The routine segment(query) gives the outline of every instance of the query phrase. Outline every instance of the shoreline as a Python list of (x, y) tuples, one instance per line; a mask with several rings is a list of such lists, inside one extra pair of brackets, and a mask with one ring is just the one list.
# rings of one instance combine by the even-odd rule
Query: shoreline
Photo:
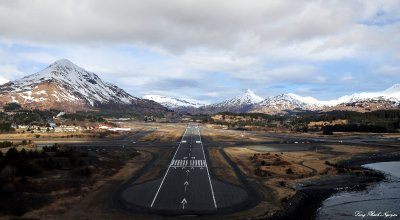
[(344, 187), (350, 191), (361, 191), (371, 184), (384, 180), (386, 177), (384, 173), (362, 167), (364, 164), (394, 161), (400, 161), (400, 155), (384, 155), (373, 158), (372, 157), (360, 158), (355, 158), (337, 163), (337, 166), (341, 168), (359, 168), (370, 171), (368, 176), (347, 175), (328, 176), (318, 180), (305, 181), (301, 185), (297, 187), (297, 191), (294, 196), (289, 199), (283, 206), (283, 208), (268, 219), (272, 220), (295, 219), (315, 219), (317, 211), (321, 206), (322, 202), (334, 194), (341, 191)]

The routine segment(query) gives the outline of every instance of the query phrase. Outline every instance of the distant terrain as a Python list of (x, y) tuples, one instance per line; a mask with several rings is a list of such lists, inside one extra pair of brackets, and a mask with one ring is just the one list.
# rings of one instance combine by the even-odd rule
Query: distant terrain
[(145, 96), (144, 98), (150, 99), (159, 103), (170, 109), (181, 113), (202, 114), (212, 114), (220, 112), (248, 113), (250, 112), (272, 114), (287, 114), (310, 111), (316, 112), (327, 111), (351, 111), (364, 112), (389, 109), (400, 109), (400, 84), (396, 84), (391, 87), (383, 91), (358, 93), (350, 95), (343, 96), (335, 100), (323, 101), (318, 100), (312, 97), (303, 97), (292, 93), (282, 94), (265, 98), (256, 95), (253, 91), (249, 90), (237, 96), (219, 103), (207, 105), (191, 104), (200, 102), (192, 100), (186, 102), (184, 98), (177, 98), (181, 101), (176, 102), (172, 105), (168, 100), (175, 100), (176, 98), (153, 95)]
[(49, 109), (55, 109), (73, 112), (76, 111), (96, 111), (100, 110), (119, 111), (131, 111), (145, 113), (165, 113), (167, 109), (156, 102), (135, 97), (129, 94), (120, 88), (99, 78), (96, 74), (89, 72), (82, 68), (65, 59), (61, 59), (53, 63), (43, 70), (18, 80), (13, 81), (0, 85), (0, 107), (8, 103), (19, 103), (23, 108), (44, 110)]

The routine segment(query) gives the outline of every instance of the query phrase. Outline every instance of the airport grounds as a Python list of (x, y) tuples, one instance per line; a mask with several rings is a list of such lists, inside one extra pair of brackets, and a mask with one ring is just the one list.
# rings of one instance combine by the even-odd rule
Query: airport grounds
[[(28, 153), (22, 155), (17, 153), (15, 157), (24, 157), (26, 162), (31, 165), (43, 164), (30, 173), (19, 175), (17, 170), (9, 169), (1, 172), (2, 184), (0, 206), (0, 219), (167, 219), (177, 217), (146, 211), (129, 210), (119, 203), (118, 193), (127, 182), (138, 184), (162, 178), (178, 146), (188, 123), (123, 122), (120, 126), (132, 128), (130, 132), (113, 132), (105, 136), (87, 135), (75, 133), (34, 136), (14, 136), (10, 134), (0, 134), (0, 140), (19, 143), (27, 139), (29, 144), (19, 144), (17, 151), (33, 152), (37, 150), (40, 154)], [(337, 133), (327, 136), (319, 132), (279, 132), (231, 130), (218, 128), (210, 124), (200, 123), (199, 126), (210, 173), (213, 178), (246, 189), (249, 198), (233, 210), (198, 215), (198, 219), (287, 219), (291, 216), (303, 216), (307, 218), (313, 215), (323, 200), (340, 188), (359, 189), (384, 178), (382, 174), (360, 167), (364, 163), (400, 160), (399, 143), (400, 134), (346, 133)], [(2, 148), (3, 157), (7, 156), (8, 148)]]

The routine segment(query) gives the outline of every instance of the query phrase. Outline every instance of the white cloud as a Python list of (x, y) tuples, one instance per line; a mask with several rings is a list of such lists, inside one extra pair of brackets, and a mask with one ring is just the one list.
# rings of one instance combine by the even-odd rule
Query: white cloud
[(381, 66), (375, 71), (379, 74), (386, 76), (400, 76), (400, 66), (398, 65), (385, 65)]
[(341, 79), (341, 81), (346, 82), (353, 82), (354, 78), (352, 75), (353, 74), (348, 74), (344, 75)]
[(298, 65), (294, 64), (292, 65), (288, 64), (283, 67), (271, 68), (267, 68), (259, 66), (255, 68), (251, 68), (247, 70), (235, 72), (234, 75), (236, 78), (241, 79), (252, 81), (256, 83), (276, 83), (280, 82), (293, 83), (320, 83), (325, 81), (325, 77), (319, 71), (316, 67), (309, 65)]
[[(0, 3), (0, 38), (48, 44), (53, 42), (62, 43), (88, 44), (96, 46), (106, 44), (125, 43), (142, 44), (159, 49), (177, 53), (195, 48), (205, 48), (219, 50), (236, 50), (250, 47), (252, 51), (259, 53), (268, 48), (276, 49), (301, 44), (311, 44), (315, 39), (334, 38), (344, 33), (352, 32), (358, 22), (367, 19), (377, 19), (375, 14), (381, 9), (391, 14), (400, 14), (400, 4), (397, 0), (377, 1), (370, 1), (358, 0), (345, 2), (330, 0), (325, 1), (285, 0), (273, 1), (255, 0), (250, 4), (244, 0), (224, 0), (216, 2), (212, 0), (192, 1), (183, 2), (179, 0), (162, 1), (156, 0), (141, 1), (119, 0), (111, 2), (104, 0), (93, 0), (81, 1), (75, 0), (55, 1), (30, 1), (14, 0)], [(329, 53), (337, 53), (336, 49), (352, 48), (352, 43), (342, 42), (341, 47), (325, 45), (327, 57), (330, 57)], [(259, 40), (257, 44), (247, 40), (249, 37)], [(396, 36), (384, 36), (394, 39)]]
[(28, 61), (26, 60), (38, 62), (44, 64), (49, 64), (59, 59), (59, 57), (57, 57), (51, 54), (42, 52), (22, 52), (18, 54), (18, 55), (21, 60), (23, 60)]
[[(66, 58), (133, 93), (138, 92), (170, 90), (175, 86), (175, 93), (197, 93), (193, 90), (188, 90), (188, 86), (197, 87), (203, 96), (216, 97), (230, 89), (226, 87), (210, 88), (213, 78), (207, 75), (213, 73), (224, 73), (236, 88), (264, 84), (320, 84), (325, 84), (333, 77), (319, 64), (330, 61), (358, 60), (371, 65), (371, 69), (381, 66), (376, 72), (392, 77), (398, 75), (397, 66), (385, 66), (381, 63), (398, 63), (400, 58), (400, 22), (395, 22), (400, 13), (400, 2), (396, 0), (356, 0), (343, 2), (335, 0), (316, 1), (304, 0), (254, 0), (250, 3), (244, 0), (190, 0), (186, 1), (176, 0), (163, 1), (159, 0), (134, 1), (128, 0), (109, 1), (105, 0), (66, 0), (62, 1), (40, 0), (25, 1), (21, 0), (0, 2), (0, 64), (8, 64), (8, 72), (0, 71), (0, 76), (13, 80), (23, 75), (19, 69), (32, 73), (33, 67), (26, 67), (28, 62), (40, 67), (60, 58)], [(341, 70), (335, 81), (350, 81), (352, 76)], [(142, 49), (147, 55), (133, 54)]]
[(0, 65), (0, 77), (7, 80), (10, 79), (14, 79), (15, 77), (19, 77), (24, 75), (24, 73), (18, 70), (18, 68), (14, 66), (10, 65)]
[(0, 85), (4, 84), (5, 83), (9, 82), (9, 80), (1, 76), (0, 77)]

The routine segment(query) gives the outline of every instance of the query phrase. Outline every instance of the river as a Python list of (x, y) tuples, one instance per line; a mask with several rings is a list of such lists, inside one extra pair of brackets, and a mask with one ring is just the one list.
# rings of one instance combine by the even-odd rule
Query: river
[(331, 219), (339, 220), (354, 219), (400, 219), (400, 161), (388, 162), (375, 163), (363, 165), (364, 167), (380, 171), (386, 174), (386, 179), (380, 182), (368, 186), (366, 190), (360, 191), (342, 191), (333, 195), (324, 201), (323, 202), (321, 207), (317, 212), (316, 219), (320, 220)]

